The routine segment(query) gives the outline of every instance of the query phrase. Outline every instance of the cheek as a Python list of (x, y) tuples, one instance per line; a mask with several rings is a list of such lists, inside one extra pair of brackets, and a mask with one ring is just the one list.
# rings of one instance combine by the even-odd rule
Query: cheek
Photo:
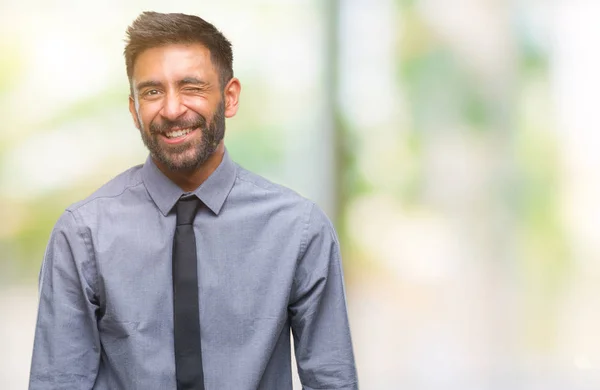
[(205, 98), (197, 97), (186, 97), (182, 99), (182, 104), (189, 110), (196, 113), (208, 118), (212, 110), (212, 106), (209, 100)]
[(138, 122), (138, 126), (139, 130), (143, 131), (145, 127), (144, 122), (140, 115), (138, 113), (137, 118)]
[(139, 105), (139, 103), (136, 108), (137, 117), (140, 125), (141, 129), (145, 129), (147, 125), (149, 125), (154, 119), (156, 117), (159, 110), (151, 105), (143, 104)]

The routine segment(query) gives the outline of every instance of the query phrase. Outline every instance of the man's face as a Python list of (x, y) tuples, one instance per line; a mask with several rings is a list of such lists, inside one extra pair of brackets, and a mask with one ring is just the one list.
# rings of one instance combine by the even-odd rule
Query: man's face
[(197, 169), (212, 155), (224, 136), (226, 115), (225, 98), (220, 86), (218, 72), (212, 64), (209, 50), (200, 44), (175, 44), (145, 50), (137, 57), (133, 71), (132, 84), (133, 95), (130, 99), (130, 110), (142, 137), (144, 143), (157, 163), (172, 171), (187, 171)]

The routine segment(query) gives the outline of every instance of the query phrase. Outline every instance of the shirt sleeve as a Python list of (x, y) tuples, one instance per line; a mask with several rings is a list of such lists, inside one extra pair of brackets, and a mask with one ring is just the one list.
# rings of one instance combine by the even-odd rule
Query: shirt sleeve
[(299, 375), (304, 390), (323, 389), (334, 389), (353, 390), (358, 389), (357, 377), (348, 319), (339, 243), (330, 221), (318, 207), (313, 204), (306, 229), (304, 247), (298, 262), (289, 307), (289, 311)]
[(100, 344), (95, 312), (99, 309), (94, 291), (96, 272), (91, 254), (89, 238), (78, 225), (72, 211), (66, 211), (59, 219), (51, 234), (40, 272), (39, 289), (39, 301), (29, 385), (29, 390), (74, 388), (81, 389), (92, 389), (96, 380), (100, 359)]

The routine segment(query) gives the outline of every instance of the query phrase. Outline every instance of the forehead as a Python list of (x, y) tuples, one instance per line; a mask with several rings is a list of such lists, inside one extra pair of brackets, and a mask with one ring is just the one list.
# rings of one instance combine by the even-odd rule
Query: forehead
[(171, 44), (147, 49), (137, 56), (133, 69), (133, 78), (138, 82), (147, 80), (174, 81), (187, 77), (192, 76), (203, 78), (207, 81), (212, 81), (216, 80), (217, 74), (210, 57), (210, 51), (204, 46), (200, 44)]

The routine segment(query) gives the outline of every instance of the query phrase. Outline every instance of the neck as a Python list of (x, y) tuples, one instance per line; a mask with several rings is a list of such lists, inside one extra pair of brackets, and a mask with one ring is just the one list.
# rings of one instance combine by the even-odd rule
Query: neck
[(188, 171), (173, 171), (169, 170), (161, 163), (153, 159), (154, 162), (161, 172), (177, 185), (185, 192), (190, 192), (196, 189), (215, 171), (222, 161), (225, 150), (223, 141), (221, 141), (212, 155), (201, 166), (194, 170)]

